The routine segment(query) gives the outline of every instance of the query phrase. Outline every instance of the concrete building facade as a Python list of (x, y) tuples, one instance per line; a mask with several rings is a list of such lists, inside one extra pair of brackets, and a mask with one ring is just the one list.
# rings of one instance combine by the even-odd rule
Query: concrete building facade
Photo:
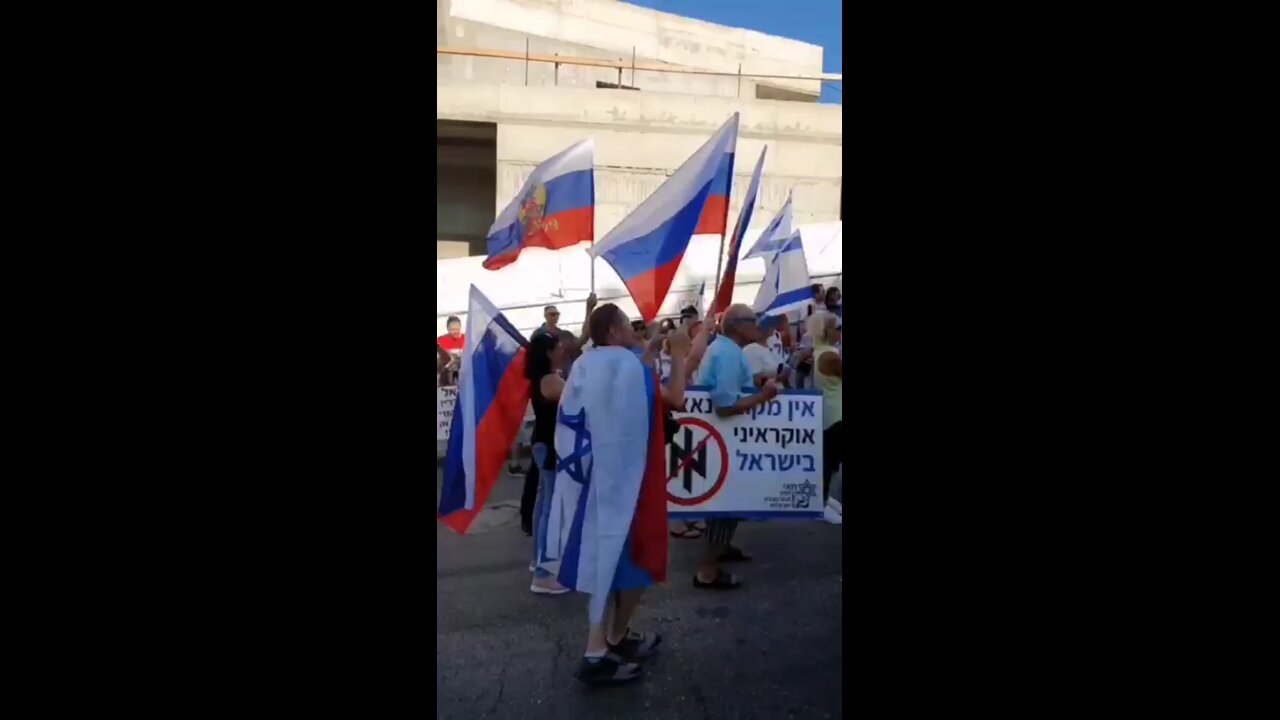
[[(736, 217), (753, 167), (762, 148), (768, 147), (753, 229), (762, 230), (792, 192), (797, 225), (842, 220), (842, 106), (818, 103), (819, 81), (689, 74), (537, 63), (498, 57), (467, 57), (437, 53), (437, 258), (484, 255), (484, 235), (496, 214), (514, 197), (536, 164), (586, 136), (595, 138), (596, 234), (599, 239), (650, 194), (735, 111), (741, 117), (730, 218)], [(731, 73), (819, 76), (822, 68), (822, 48), (810, 44), (658, 12), (612, 0), (437, 0), (437, 43), (440, 48), (602, 59), (656, 65)]]

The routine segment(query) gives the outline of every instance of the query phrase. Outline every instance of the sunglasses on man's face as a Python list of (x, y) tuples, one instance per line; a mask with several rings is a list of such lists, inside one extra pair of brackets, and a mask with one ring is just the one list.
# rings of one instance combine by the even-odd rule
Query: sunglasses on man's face
[(557, 311), (551, 311), (546, 314), (549, 316), (558, 316), (561, 314)]

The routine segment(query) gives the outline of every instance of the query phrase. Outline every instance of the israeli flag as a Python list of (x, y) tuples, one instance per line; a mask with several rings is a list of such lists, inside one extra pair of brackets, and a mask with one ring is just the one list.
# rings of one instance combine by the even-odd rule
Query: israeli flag
[(543, 568), (556, 571), (561, 584), (591, 596), (588, 605), (590, 622), (602, 622), (609, 592), (631, 528), (645, 471), (652, 407), (646, 382), (646, 368), (629, 348), (600, 347), (582, 355), (574, 364), (560, 401), (555, 434), (556, 474), (551, 508), (548, 513), (545, 548), (539, 561)]
[(760, 315), (766, 317), (781, 315), (804, 307), (813, 299), (809, 284), (810, 279), (799, 232), (794, 232), (769, 260), (766, 273), (752, 307)]
[(775, 218), (769, 224), (743, 259), (758, 257), (768, 258), (786, 243), (793, 233), (792, 197), (790, 193), (783, 207)]

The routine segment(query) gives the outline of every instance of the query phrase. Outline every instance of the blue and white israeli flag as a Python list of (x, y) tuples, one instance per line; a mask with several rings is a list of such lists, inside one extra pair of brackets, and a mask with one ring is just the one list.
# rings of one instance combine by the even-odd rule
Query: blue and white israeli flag
[(752, 307), (760, 316), (767, 317), (779, 315), (805, 307), (813, 299), (809, 284), (810, 279), (799, 232), (797, 231), (769, 258), (766, 273)]

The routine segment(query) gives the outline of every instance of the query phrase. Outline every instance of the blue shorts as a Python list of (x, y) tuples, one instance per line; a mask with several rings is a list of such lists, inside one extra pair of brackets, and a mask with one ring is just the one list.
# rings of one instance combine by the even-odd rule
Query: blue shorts
[(648, 572), (636, 565), (632, 557), (630, 537), (628, 537), (624, 544), (615, 574), (611, 591), (622, 591), (646, 588), (654, 584), (652, 577)]

